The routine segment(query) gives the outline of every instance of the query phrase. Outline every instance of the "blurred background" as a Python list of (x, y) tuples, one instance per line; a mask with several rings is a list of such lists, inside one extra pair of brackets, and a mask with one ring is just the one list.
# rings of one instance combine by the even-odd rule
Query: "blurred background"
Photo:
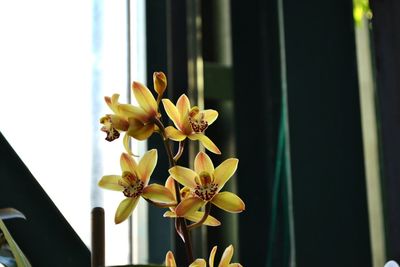
[[(102, 175), (119, 173), (119, 156), (123, 149), (122, 142), (107, 143), (98, 118), (109, 112), (103, 97), (119, 92), (122, 102), (135, 102), (130, 93), (131, 81), (140, 81), (152, 88), (153, 71), (164, 71), (168, 78), (167, 96), (174, 102), (185, 92), (197, 106), (219, 110), (219, 119), (206, 131), (223, 153), (219, 156), (211, 155), (215, 165), (230, 157), (239, 157), (238, 171), (225, 187), (241, 196), (247, 209), (239, 215), (227, 214), (213, 208), (212, 213), (223, 225), (216, 228), (203, 228), (193, 233), (196, 256), (207, 258), (212, 247), (218, 245), (217, 259), (228, 245), (233, 244), (235, 248), (234, 260), (245, 266), (287, 267), (338, 266), (383, 266), (387, 260), (400, 261), (400, 77), (400, 2), (393, 0), (316, 1), (268, 0), (239, 1), (235, 0), (155, 0), (117, 1), (113, 0), (71, 1), (48, 0), (22, 1), (0, 1), (0, 132), (29, 170), (27, 177), (38, 182), (40, 187), (16, 196), (22, 174), (17, 178), (1, 175), (0, 208), (12, 205), (28, 215), (35, 216), (37, 210), (35, 190), (49, 197), (61, 213), (57, 215), (76, 232), (74, 249), (63, 252), (79, 266), (87, 266), (91, 243), (90, 214), (93, 207), (104, 207), (106, 226), (106, 266), (134, 263), (162, 263), (168, 250), (174, 250), (179, 263), (184, 257), (180, 239), (175, 235), (172, 221), (161, 217), (164, 211), (150, 206), (143, 201), (129, 221), (117, 226), (113, 222), (114, 212), (123, 195), (101, 190), (96, 185)], [(133, 151), (141, 155), (148, 148), (158, 147), (160, 155), (153, 182), (163, 183), (167, 177), (168, 162), (159, 139), (152, 137), (146, 142), (132, 142)], [(17, 234), (21, 227), (32, 233), (44, 225), (29, 219), (13, 228), (18, 243), (33, 263), (51, 253), (32, 251), (25, 234)], [(189, 166), (200, 148), (196, 143), (186, 150), (181, 163)], [(45, 248), (56, 242), (62, 251), (64, 239), (55, 232), (51, 238), (37, 241)], [(10, 165), (9, 151), (0, 146), (1, 169)], [(53, 217), (49, 212), (41, 220)]]

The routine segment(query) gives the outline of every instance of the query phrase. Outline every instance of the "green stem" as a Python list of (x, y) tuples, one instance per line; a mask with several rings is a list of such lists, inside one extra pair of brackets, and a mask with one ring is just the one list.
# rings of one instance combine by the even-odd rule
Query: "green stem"
[[(187, 226), (186, 220), (182, 217), (178, 217), (176, 220), (176, 230), (181, 233), (184, 240), (185, 247), (188, 264), (191, 264), (194, 260), (192, 247), (189, 232)], [(170, 169), (171, 168), (177, 165), (173, 155), (172, 150), (169, 144), (169, 140), (165, 134), (165, 128), (162, 122), (157, 118), (153, 121), (158, 127), (162, 136), (165, 149), (168, 156), (169, 164)], [(181, 202), (180, 187), (178, 182), (174, 179), (175, 185), (175, 193), (178, 205)], [(182, 154), (183, 150), (181, 153)]]

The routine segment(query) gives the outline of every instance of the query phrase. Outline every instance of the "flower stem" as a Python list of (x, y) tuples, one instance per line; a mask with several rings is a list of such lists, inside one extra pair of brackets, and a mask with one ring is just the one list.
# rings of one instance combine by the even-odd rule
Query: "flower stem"
[(207, 218), (210, 213), (211, 207), (211, 203), (209, 202), (208, 201), (205, 207), (205, 211), (203, 217), (198, 222), (188, 225), (187, 228), (188, 230), (192, 230), (193, 229), (201, 226), (205, 222)]
[[(176, 220), (176, 229), (183, 239), (184, 241), (188, 263), (189, 265), (194, 261), (193, 252), (192, 248), (191, 241), (185, 218), (179, 216)], [(165, 149), (168, 156), (169, 164), (169, 168), (176, 166), (176, 162), (179, 158), (183, 151), (183, 146), (180, 145), (180, 148), (177, 154), (179, 156), (176, 160), (173, 155), (172, 150), (170, 146), (169, 141), (165, 134), (165, 128), (162, 122), (157, 118), (153, 121), (158, 127), (162, 136)], [(176, 199), (178, 204), (181, 202), (180, 187), (178, 182), (174, 179), (175, 185), (175, 191)]]

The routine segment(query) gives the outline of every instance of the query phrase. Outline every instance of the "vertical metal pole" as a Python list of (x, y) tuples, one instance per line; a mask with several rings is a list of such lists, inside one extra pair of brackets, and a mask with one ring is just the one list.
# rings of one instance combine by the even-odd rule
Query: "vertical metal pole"
[(92, 250), (91, 259), (91, 267), (105, 267), (105, 228), (104, 209), (100, 207), (96, 207), (92, 209), (92, 221), (91, 228), (92, 232), (91, 243)]

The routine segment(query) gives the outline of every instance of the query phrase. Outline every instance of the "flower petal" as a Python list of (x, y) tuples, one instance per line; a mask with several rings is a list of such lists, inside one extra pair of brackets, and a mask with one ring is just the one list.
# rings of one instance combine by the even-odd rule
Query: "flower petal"
[(238, 159), (234, 158), (229, 158), (220, 164), (214, 171), (215, 182), (218, 186), (218, 192), (232, 176), (235, 172), (237, 168), (238, 164)]
[(219, 267), (227, 267), (230, 262), (232, 258), (234, 251), (234, 249), (232, 245), (229, 245), (225, 250), (221, 258), (219, 265)]
[(132, 89), (136, 99), (140, 106), (147, 113), (151, 116), (155, 116), (157, 113), (157, 103), (153, 96), (151, 92), (147, 87), (142, 84), (138, 82), (133, 82), (132, 87)]
[(123, 172), (127, 172), (126, 171), (131, 173), (134, 174), (136, 173), (137, 165), (136, 161), (129, 155), (126, 153), (122, 153), (120, 158), (120, 162), (121, 168)]
[(204, 120), (207, 121), (208, 125), (210, 125), (216, 120), (218, 116), (218, 112), (216, 110), (208, 109), (201, 112), (205, 113), (204, 114)]
[(115, 217), (115, 223), (118, 224), (122, 222), (128, 218), (131, 214), (136, 206), (139, 200), (139, 198), (137, 197), (135, 198), (127, 198), (122, 201), (119, 205), (116, 212)]
[(169, 171), (170, 175), (177, 181), (183, 185), (188, 187), (192, 189), (194, 189), (197, 185), (195, 182), (195, 177), (198, 176), (197, 173), (192, 170), (188, 168), (179, 166), (176, 166), (169, 169)]
[(121, 115), (126, 117), (129, 118), (136, 118), (144, 122), (147, 122), (149, 118), (149, 115), (140, 107), (134, 106), (130, 104), (120, 104), (118, 107)]
[(130, 118), (129, 119), (129, 127), (127, 133), (130, 136), (138, 140), (145, 140), (149, 138), (152, 134), (154, 131), (154, 124), (152, 123), (145, 124), (141, 121), (138, 119), (132, 117)]
[(177, 102), (176, 106), (181, 117), (181, 119), (186, 115), (188, 114), (191, 106), (190, 107), (190, 102), (188, 98), (185, 94), (182, 94), (177, 101)]
[(203, 259), (196, 259), (194, 262), (189, 265), (189, 267), (206, 267), (206, 261)]
[[(204, 214), (205, 213), (201, 211), (197, 211), (193, 213), (186, 216), (184, 217), (187, 219), (193, 222), (197, 222), (199, 221), (203, 218)], [(209, 226), (217, 226), (221, 225), (221, 222), (212, 216), (210, 215), (209, 214), (203, 224)]]
[(198, 140), (202, 143), (205, 148), (212, 152), (216, 154), (221, 154), (221, 152), (218, 148), (208, 137), (203, 134), (193, 134), (188, 136), (188, 138), (192, 140)]
[(177, 216), (175, 212), (173, 211), (166, 211), (163, 215), (163, 217), (173, 218), (177, 218)]
[(143, 189), (142, 196), (143, 197), (152, 201), (159, 203), (171, 203), (171, 204), (175, 203), (175, 199), (173, 195), (168, 188), (158, 184), (150, 184)]
[(199, 174), (203, 171), (207, 172), (211, 175), (214, 171), (214, 166), (211, 160), (207, 154), (203, 152), (199, 152), (195, 158), (194, 162), (194, 166), (195, 172)]
[(170, 251), (168, 251), (166, 255), (165, 262), (166, 267), (175, 267), (177, 266), (175, 260), (173, 253)]
[(235, 194), (230, 192), (222, 192), (217, 194), (212, 198), (211, 202), (218, 207), (228, 212), (234, 213), (238, 213), (243, 211), (245, 209), (245, 205), (243, 201)]
[(214, 263), (215, 255), (217, 250), (217, 246), (214, 246), (210, 253), (209, 261), (209, 265), (210, 267), (214, 267)]
[(186, 137), (186, 135), (185, 135), (180, 131), (171, 126), (169, 126), (165, 128), (166, 136), (170, 139), (174, 141), (181, 141), (185, 139)]
[(239, 263), (232, 263), (227, 266), (229, 267), (244, 267)]
[(176, 107), (169, 99), (162, 99), (162, 102), (165, 110), (169, 118), (172, 120), (176, 127), (179, 127), (180, 123), (180, 115), (177, 108)]
[(126, 132), (123, 138), (123, 145), (126, 151), (129, 155), (133, 155), (132, 151), (130, 147), (130, 137)]
[(204, 205), (205, 203), (203, 200), (197, 197), (190, 197), (183, 200), (177, 206), (175, 210), (176, 215), (179, 217), (185, 217), (188, 215), (190, 215), (196, 211)]
[(119, 115), (114, 115), (110, 114), (109, 117), (111, 121), (113, 127), (117, 129), (122, 131), (126, 131), (128, 129), (129, 125), (127, 119)]
[(166, 181), (165, 183), (165, 187), (168, 188), (168, 189), (172, 194), (174, 196), (174, 200), (176, 199), (175, 192), (175, 180), (171, 177), (173, 176), (169, 176)]
[(152, 149), (144, 154), (139, 163), (137, 168), (137, 172), (139, 179), (141, 179), (145, 185), (147, 185), (151, 175), (156, 165), (158, 156), (157, 151), (156, 149)]
[(107, 175), (102, 177), (98, 184), (101, 188), (107, 189), (115, 191), (122, 191), (124, 190), (123, 186), (120, 185), (118, 181), (121, 179), (121, 176), (115, 175)]

